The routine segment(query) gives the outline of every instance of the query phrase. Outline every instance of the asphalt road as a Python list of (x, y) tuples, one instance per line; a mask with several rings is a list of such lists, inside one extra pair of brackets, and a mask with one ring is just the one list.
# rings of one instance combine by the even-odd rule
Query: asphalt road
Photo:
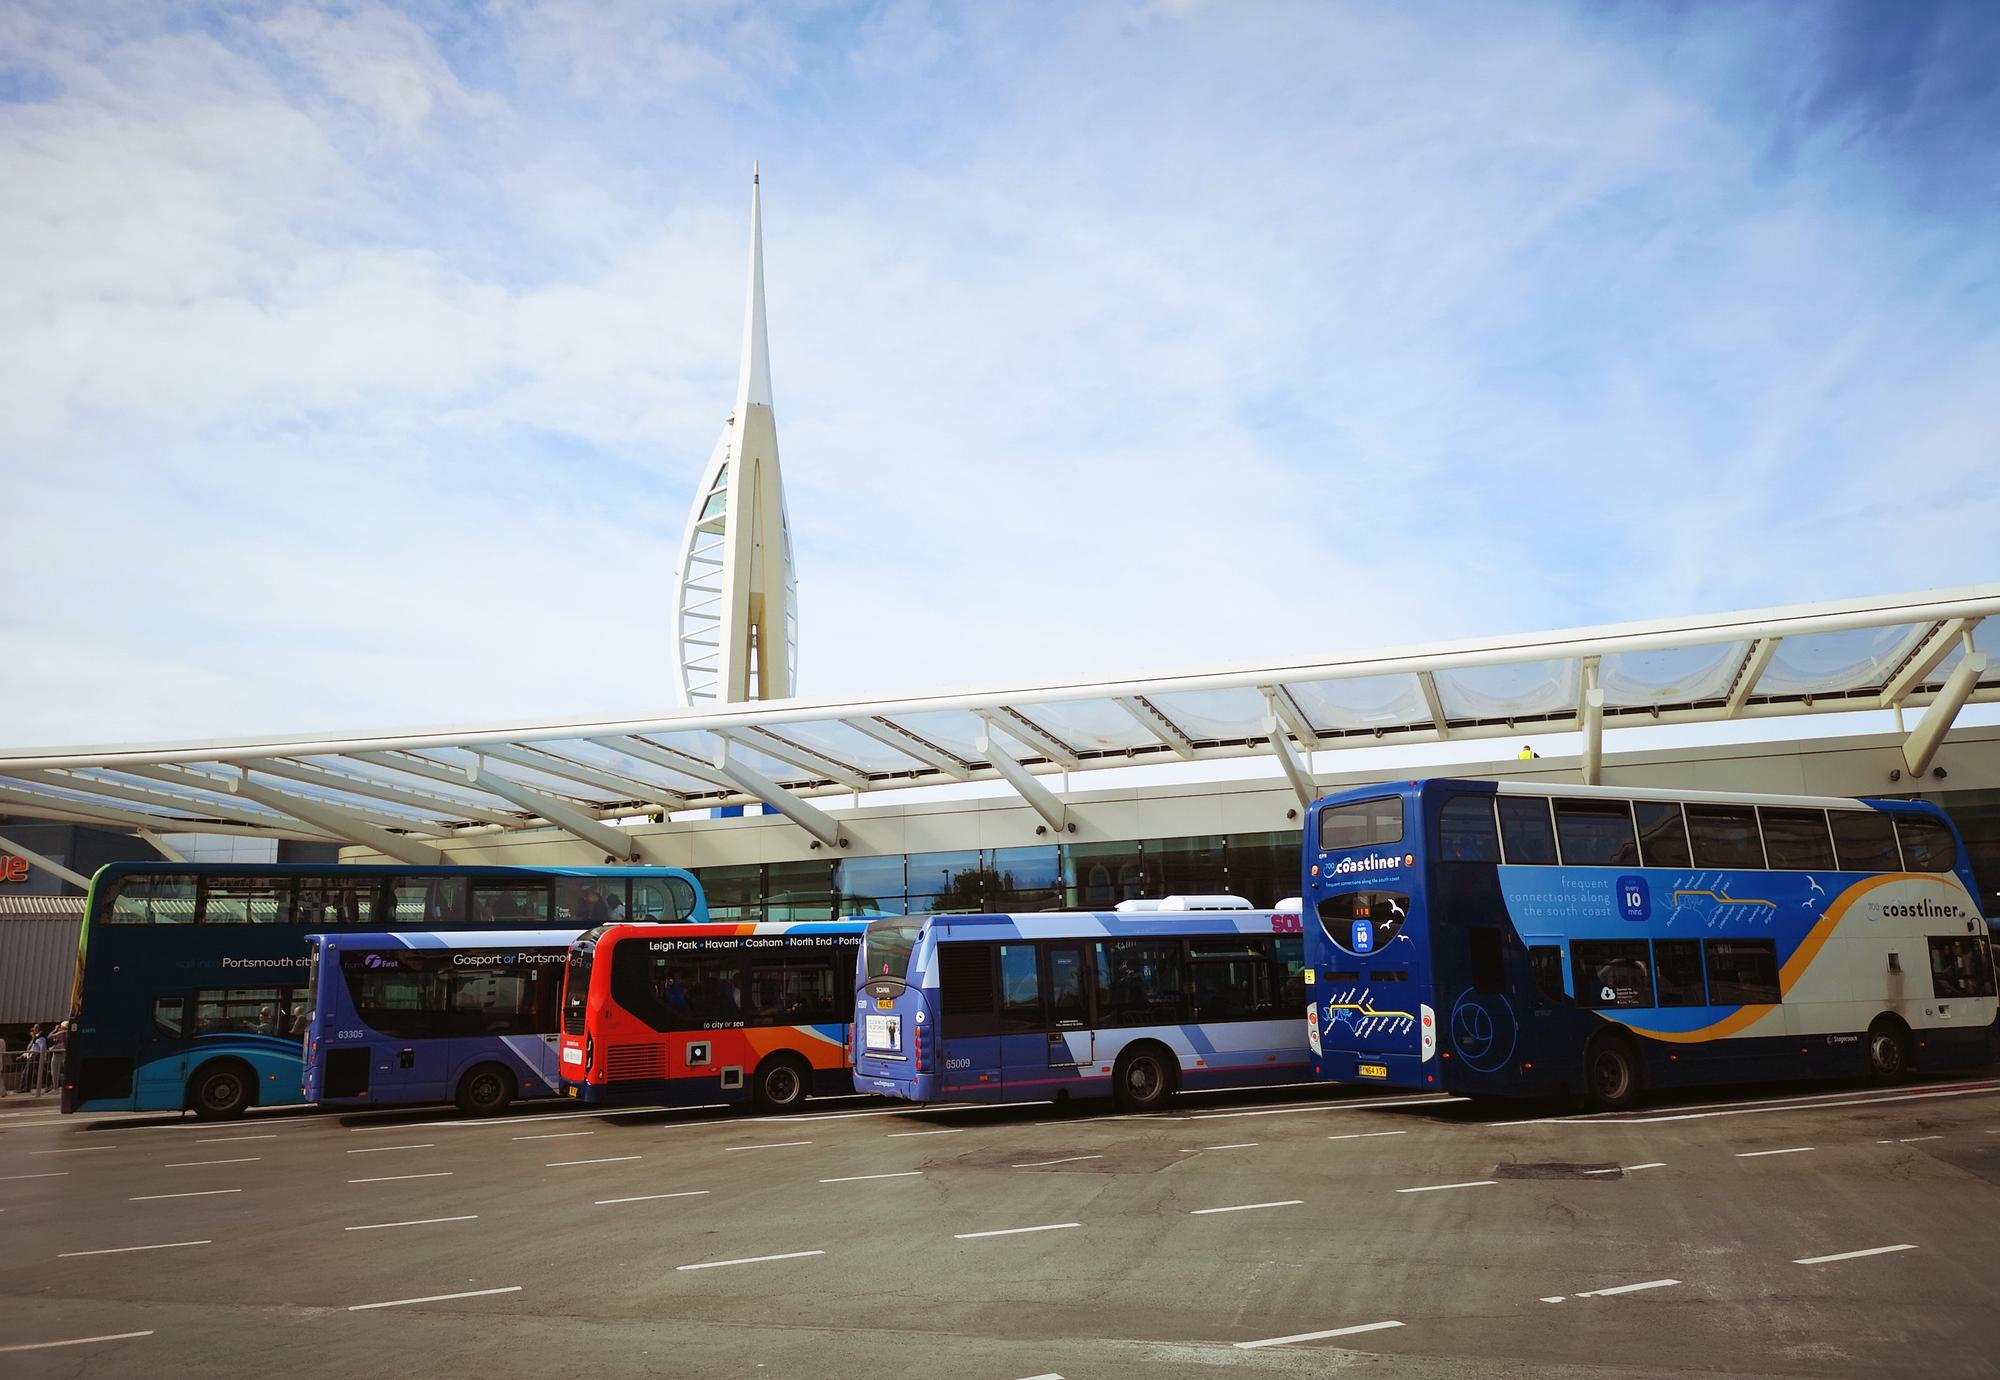
[(573, 1375), (1098, 1377), (1327, 1374), (1419, 1376), (2000, 1376), (2000, 1081), (1713, 1096), (1608, 1116), (1529, 1114), (1488, 1122), (1457, 1101), (1314, 1089), (1184, 1098), (1163, 1115), (1126, 1117), (1039, 1107), (918, 1111), (855, 1097), (776, 1119), (719, 1110), (599, 1114), (538, 1106), (489, 1122), (429, 1111), (340, 1117), (279, 1111), (224, 1125), (151, 1117), (72, 1119), (0, 1105), (0, 1373), (9, 1376)]

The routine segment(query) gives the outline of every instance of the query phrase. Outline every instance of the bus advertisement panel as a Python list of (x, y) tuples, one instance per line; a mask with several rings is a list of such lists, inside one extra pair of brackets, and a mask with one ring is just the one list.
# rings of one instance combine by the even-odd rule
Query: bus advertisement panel
[(497, 1114), (515, 1099), (554, 1096), (557, 1090), (557, 1039), (563, 964), (576, 930), (331, 934), (312, 936), (304, 1057), (304, 1096), (322, 1106), (388, 1106), (452, 1101), (471, 1116)]
[(62, 1102), (63, 1111), (191, 1110), (206, 1118), (236, 1117), (252, 1106), (298, 1103), (303, 1097), (302, 1043), (308, 1010), (308, 935), (346, 931), (441, 931), (504, 927), (577, 929), (618, 919), (707, 920), (707, 901), (691, 873), (669, 868), (582, 868), (245, 865), (129, 863), (108, 864), (92, 880), (80, 942)]
[(1926, 802), (1771, 797), (1443, 779), (1349, 790), (1316, 802), (1308, 813), (1304, 872), (1314, 1068), (1326, 1079), (1497, 1096), (1576, 1093), (1602, 1109), (1629, 1105), (1645, 1087), (1866, 1074), (1892, 1080), (1914, 1065), (1981, 1060), (1995, 1012), (1994, 974), (1970, 868), (1950, 821)]
[(1110, 1097), (1129, 1110), (1155, 1108), (1177, 1089), (1249, 1086), (1301, 1080), (1309, 1068), (1302, 1028), (1304, 958), (1297, 910), (1241, 910), (926, 916), (880, 919), (868, 926), (856, 1011), (855, 1088), (916, 1102), (993, 1102)]
[(856, 962), (864, 924), (858, 920), (666, 927), (613, 925), (582, 934), (571, 947), (564, 984), (560, 1061), (564, 1093), (594, 1104), (663, 1106), (748, 1101), (769, 1112), (794, 1109), (808, 1096), (852, 1092), (846, 1045)]

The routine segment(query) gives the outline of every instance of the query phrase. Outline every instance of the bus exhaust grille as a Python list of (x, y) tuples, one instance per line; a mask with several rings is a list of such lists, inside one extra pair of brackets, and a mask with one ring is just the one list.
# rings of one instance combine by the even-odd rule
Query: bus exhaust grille
[(606, 1077), (611, 1081), (651, 1078), (663, 1078), (665, 1074), (665, 1050), (659, 1045), (612, 1045), (607, 1054)]

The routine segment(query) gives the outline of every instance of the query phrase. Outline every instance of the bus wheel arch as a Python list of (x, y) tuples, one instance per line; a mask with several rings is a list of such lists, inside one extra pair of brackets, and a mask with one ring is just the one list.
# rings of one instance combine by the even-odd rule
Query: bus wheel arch
[(1114, 1067), (1113, 1080), (1114, 1097), (1120, 1108), (1127, 1111), (1145, 1111), (1157, 1108), (1173, 1095), (1178, 1083), (1179, 1062), (1170, 1049), (1157, 1041), (1144, 1040), (1135, 1042), (1121, 1053)]
[(1607, 1029), (1594, 1034), (1584, 1049), (1584, 1097), (1592, 1110), (1607, 1111), (1623, 1110), (1637, 1104), (1643, 1085), (1642, 1066), (1637, 1047), (1631, 1037), (1621, 1031)]
[(468, 1116), (489, 1116), (499, 1114), (514, 1100), (517, 1090), (514, 1075), (502, 1065), (489, 1061), (476, 1064), (464, 1073), (457, 1084), (454, 1102)]
[(809, 1094), (811, 1085), (811, 1069), (806, 1060), (793, 1050), (772, 1052), (758, 1064), (751, 1081), (752, 1100), (758, 1109), (767, 1112), (782, 1112), (794, 1110), (803, 1104)]
[(1869, 1075), (1878, 1083), (1900, 1082), (1909, 1072), (1913, 1063), (1911, 1030), (1900, 1016), (1885, 1012), (1877, 1017), (1869, 1026), (1866, 1038), (1866, 1051)]
[(241, 1117), (256, 1100), (258, 1084), (255, 1072), (243, 1059), (232, 1056), (221, 1056), (205, 1061), (190, 1074), (185, 1088), (184, 1105), (202, 1120), (225, 1120)]

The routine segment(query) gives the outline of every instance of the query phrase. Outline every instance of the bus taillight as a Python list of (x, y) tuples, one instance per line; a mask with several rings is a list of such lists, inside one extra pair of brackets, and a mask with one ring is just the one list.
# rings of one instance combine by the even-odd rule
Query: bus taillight
[(913, 1065), (915, 1072), (923, 1072), (923, 1024), (913, 1024)]

